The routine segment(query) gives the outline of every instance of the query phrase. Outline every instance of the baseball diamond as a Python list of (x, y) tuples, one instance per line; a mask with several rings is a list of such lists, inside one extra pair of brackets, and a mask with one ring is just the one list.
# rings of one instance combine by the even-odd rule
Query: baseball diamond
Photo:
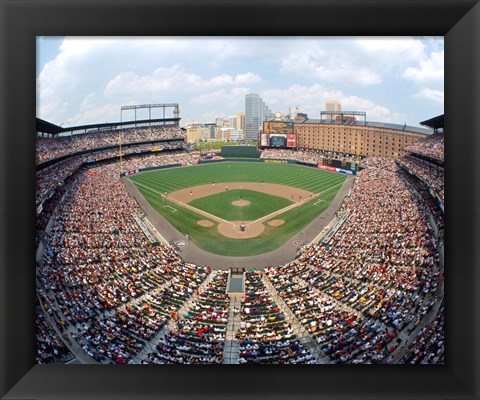
[(346, 180), (345, 176), (308, 167), (296, 165), (235, 162), (215, 163), (145, 172), (129, 178), (135, 185), (138, 191), (163, 218), (180, 232), (187, 234), (195, 245), (208, 252), (219, 255), (244, 257), (262, 254), (274, 250), (282, 245), (326, 210)]

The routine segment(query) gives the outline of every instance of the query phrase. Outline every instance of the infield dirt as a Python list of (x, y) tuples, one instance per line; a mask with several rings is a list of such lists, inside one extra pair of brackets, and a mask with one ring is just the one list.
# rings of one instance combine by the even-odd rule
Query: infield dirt
[(311, 192), (305, 190), (284, 185), (270, 183), (248, 182), (230, 182), (226, 183), (216, 183), (215, 185), (209, 184), (191, 187), (175, 191), (168, 194), (168, 198), (184, 203), (187, 203), (194, 199), (200, 198), (214, 194), (223, 192), (227, 190), (240, 189), (254, 190), (260, 192), (285, 198), (291, 201), (296, 202), (309, 198), (312, 194)]
[[(264, 222), (269, 219), (284, 212), (285, 208), (267, 216), (260, 218), (255, 221), (226, 221), (215, 216), (194, 208), (187, 204), (192, 200), (223, 192), (228, 190), (243, 189), (256, 191), (285, 198), (295, 203), (287, 208), (299, 206), (300, 204), (316, 195), (306, 190), (278, 184), (253, 182), (229, 182), (223, 183), (209, 184), (191, 187), (172, 192), (167, 195), (168, 199), (187, 208), (194, 210), (198, 213), (214, 220), (218, 222), (218, 232), (224, 236), (229, 238), (242, 239), (253, 238), (258, 236), (264, 232), (265, 228)], [(285, 220), (276, 219), (269, 222), (268, 226), (275, 227), (285, 224)], [(209, 221), (201, 220), (196, 224), (206, 227)], [(245, 230), (240, 230), (240, 225), (245, 222)], [(239, 200), (236, 206), (241, 206)]]

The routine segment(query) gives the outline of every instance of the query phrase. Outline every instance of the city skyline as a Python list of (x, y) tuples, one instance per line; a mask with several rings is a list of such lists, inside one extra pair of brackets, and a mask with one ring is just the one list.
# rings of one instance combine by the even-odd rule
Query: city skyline
[(214, 122), (217, 117), (227, 118), (245, 110), (245, 94), (257, 92), (273, 113), (280, 112), (284, 114), (298, 106), (311, 118), (318, 118), (327, 101), (335, 100), (341, 103), (343, 111), (366, 111), (368, 120), (420, 126), (418, 122), (443, 113), (444, 82), (444, 37), (338, 38), (334, 37), (244, 38), (127, 38), (38, 37), (37, 42), (37, 117), (64, 126), (120, 121), (120, 106), (126, 105), (152, 103), (179, 103), (182, 125), (191, 122)]

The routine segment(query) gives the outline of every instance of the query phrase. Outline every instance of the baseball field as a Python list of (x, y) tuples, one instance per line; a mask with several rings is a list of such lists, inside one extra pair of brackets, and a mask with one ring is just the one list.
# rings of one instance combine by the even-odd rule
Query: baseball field
[(222, 162), (218, 163), (164, 169), (142, 173), (129, 178), (149, 203), (171, 224), (199, 247), (211, 253), (228, 256), (249, 256), (261, 254), (278, 248), (327, 209), (345, 180), (347, 176), (300, 165), (238, 162)]

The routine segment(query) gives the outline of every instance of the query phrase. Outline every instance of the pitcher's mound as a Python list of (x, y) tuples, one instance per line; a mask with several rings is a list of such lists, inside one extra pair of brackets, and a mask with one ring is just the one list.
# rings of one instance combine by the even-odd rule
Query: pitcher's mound
[(275, 219), (268, 222), (268, 224), (269, 226), (276, 227), (283, 225), (286, 222), (283, 220), (279, 219)]
[(196, 222), (198, 223), (197, 224), (203, 227), (210, 227), (214, 225), (214, 223), (210, 221), (206, 220), (200, 220)]
[(238, 201), (234, 201), (231, 203), (235, 206), (242, 207), (244, 207), (250, 204), (250, 202), (246, 200), (236, 200)]

